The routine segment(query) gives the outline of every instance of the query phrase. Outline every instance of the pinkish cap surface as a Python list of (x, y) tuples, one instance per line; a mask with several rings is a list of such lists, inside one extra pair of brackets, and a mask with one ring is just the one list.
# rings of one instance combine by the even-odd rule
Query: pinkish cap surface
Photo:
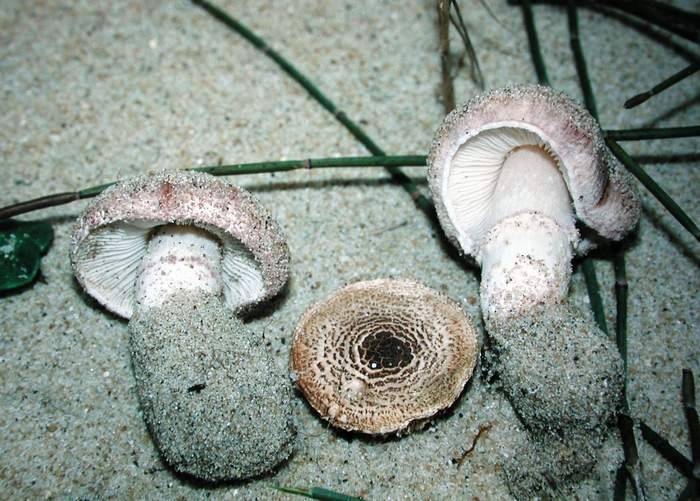
[(224, 300), (227, 306), (239, 312), (247, 310), (280, 292), (288, 278), (289, 254), (287, 244), (278, 225), (269, 212), (247, 191), (207, 174), (177, 171), (166, 172), (128, 179), (107, 189), (90, 203), (78, 220), (73, 234), (70, 255), (75, 276), (86, 291), (109, 310), (122, 317), (130, 318), (134, 309), (134, 290), (140, 267), (153, 228), (166, 224), (191, 225), (210, 231), (221, 240)]
[[(498, 129), (503, 128), (515, 133), (510, 140), (520, 146), (534, 140), (555, 158), (568, 189), (577, 218), (604, 238), (619, 240), (635, 227), (640, 215), (640, 203), (627, 173), (606, 147), (600, 128), (591, 115), (578, 104), (564, 94), (543, 86), (529, 85), (508, 87), (477, 96), (447, 116), (435, 136), (428, 159), (429, 170), (428, 177), (440, 222), (449, 239), (466, 254), (476, 254), (485, 230), (479, 226), (486, 218), (490, 197), (498, 177), (498, 166), (476, 172), (479, 183), (469, 187), (469, 216), (466, 221), (455, 216), (454, 204), (447, 196), (451, 164), (466, 143), (476, 139), (494, 155), (500, 154), (501, 147), (508, 153), (507, 147), (499, 144)], [(466, 161), (461, 168), (472, 168)]]

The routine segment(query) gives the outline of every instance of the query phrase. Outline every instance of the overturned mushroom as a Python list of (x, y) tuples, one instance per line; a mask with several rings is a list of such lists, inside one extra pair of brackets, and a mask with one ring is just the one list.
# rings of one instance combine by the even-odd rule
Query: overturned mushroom
[(306, 398), (322, 417), (341, 429), (372, 434), (383, 434), (403, 431), (412, 423), (423, 420), (450, 406), (459, 395), (473, 372), (478, 353), (476, 333), (469, 319), (458, 305), (439, 293), (413, 281), (381, 279), (353, 284), (336, 292), (332, 297), (309, 308), (302, 317), (294, 333), (291, 364), (292, 374)]
[(516, 315), (539, 303), (553, 304), (566, 298), (571, 272), (571, 260), (575, 252), (585, 252), (593, 245), (589, 239), (580, 240), (575, 224), (576, 218), (604, 239), (619, 240), (635, 227), (640, 215), (640, 204), (628, 177), (606, 147), (598, 125), (588, 112), (564, 95), (541, 85), (503, 88), (478, 97), (448, 115), (436, 135), (429, 157), (429, 180), (441, 225), (449, 239), (466, 254), (473, 256), (482, 267), (481, 300), (484, 317)]
[(71, 260), (76, 278), (89, 294), (115, 314), (129, 319), (130, 346), (139, 397), (149, 429), (165, 460), (177, 470), (207, 480), (239, 479), (267, 472), (290, 455), (294, 441), (289, 388), (259, 341), (233, 312), (244, 312), (280, 292), (287, 280), (289, 256), (287, 246), (275, 221), (248, 192), (208, 175), (180, 172), (133, 178), (108, 189), (88, 206), (77, 223), (71, 246)]

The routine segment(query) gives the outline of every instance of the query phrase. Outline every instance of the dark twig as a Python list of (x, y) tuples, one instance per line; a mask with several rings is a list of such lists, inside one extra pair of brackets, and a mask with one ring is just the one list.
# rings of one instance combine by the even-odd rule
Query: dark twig
[(619, 247), (615, 253), (613, 259), (613, 263), (615, 279), (616, 313), (616, 341), (617, 347), (623, 362), (623, 374), (624, 378), (623, 395), (624, 400), (623, 407), (623, 412), (629, 412), (626, 394), (627, 384), (627, 315), (628, 285), (626, 275), (626, 271), (624, 251)]
[[(367, 157), (345, 157), (263, 162), (202, 167), (191, 169), (196, 171), (208, 173), (217, 176), (222, 176), (273, 172), (303, 169), (309, 170), (319, 168), (360, 167), (385, 166), (426, 166), (426, 156), (369, 156)], [(114, 183), (109, 183), (73, 192), (69, 192), (50, 195), (0, 208), (0, 220), (8, 219), (12, 217), (39, 209), (66, 204), (71, 202), (96, 196)]]
[(581, 46), (578, 22), (578, 15), (575, 0), (568, 0), (567, 5), (567, 16), (569, 28), (570, 43), (584, 99), (585, 106), (594, 118), (598, 121), (598, 115), (596, 103), (587, 69), (587, 67)]
[(625, 501), (626, 497), (626, 481), (628, 476), (627, 471), (625, 465), (621, 465), (617, 470), (614, 484), (613, 501)]
[[(596, 104), (588, 74), (587, 68), (580, 42), (577, 11), (574, 0), (569, 0), (567, 4), (567, 13), (569, 29), (570, 42), (580, 83), (584, 97), (585, 106), (594, 118), (598, 119)], [(594, 260), (588, 256), (583, 259), (582, 267), (591, 306), (596, 323), (604, 333), (608, 334), (607, 326), (602, 299), (596, 274)]]
[(623, 444), (623, 448), (625, 456), (624, 467), (638, 501), (642, 501), (646, 499), (646, 495), (641, 463), (634, 434), (634, 423), (631, 417), (625, 413), (618, 413), (618, 426)]
[(651, 6), (658, 11), (668, 17), (674, 18), (679, 22), (687, 25), (691, 28), (696, 28), (700, 23), (700, 14), (682, 9), (669, 4), (654, 0), (644, 0), (644, 4)]
[(362, 498), (346, 495), (326, 488), (312, 487), (308, 489), (296, 488), (297, 487), (270, 486), (273, 488), (281, 492), (323, 501), (363, 501)]
[[(284, 72), (298, 83), (323, 107), (328, 111), (358, 140), (375, 156), (382, 156), (386, 153), (368, 137), (366, 133), (341, 110), (304, 75), (286, 59), (276, 51), (267, 45), (265, 41), (241, 23), (222, 10), (205, 0), (192, 0), (193, 4), (202, 8), (215, 18), (240, 35), (274, 61)], [(420, 192), (415, 182), (397, 167), (385, 167), (391, 176), (407, 191), (419, 208), (432, 218), (434, 214), (434, 207), (428, 198)]]
[(30, 200), (17, 203), (6, 207), (0, 208), (0, 221), (11, 218), (15, 216), (36, 210), (66, 204), (80, 199), (80, 192), (64, 192), (40, 197)]
[(694, 491), (694, 480), (690, 480), (682, 492), (678, 495), (677, 501), (687, 501), (685, 500), (693, 501), (697, 501), (698, 497), (697, 496), (697, 492)]
[(487, 424), (480, 426), (476, 434), (473, 438), (471, 444), (456, 460), (457, 466), (461, 466), (464, 462), (467, 456), (471, 454), (475, 448), (477, 443), (481, 437), (490, 431), (493, 426), (492, 422)]
[(700, 136), (700, 126), (689, 126), (687, 127), (653, 128), (645, 129), (604, 130), (604, 137), (610, 139), (617, 141), (626, 141), (647, 140), (692, 137)]
[(593, 260), (590, 256), (586, 256), (582, 261), (581, 266), (587, 288), (591, 308), (593, 313), (594, 319), (600, 330), (607, 335), (609, 333), (605, 316), (603, 303), (595, 270), (595, 265)]
[(615, 8), (655, 25), (683, 38), (695, 42), (700, 42), (700, 36), (697, 29), (697, 14), (675, 7), (671, 10), (667, 8), (659, 9), (660, 2), (620, 0), (605, 0), (602, 2), (593, 0), (593, 3), (600, 3), (606, 6)]
[(700, 64), (696, 63), (691, 63), (691, 64), (653, 87), (649, 90), (636, 95), (629, 99), (624, 104), (624, 108), (629, 109), (637, 106), (643, 103), (649, 99), (686, 78), (699, 70), (700, 70)]
[(671, 50), (684, 59), (689, 62), (700, 62), (700, 55), (677, 41), (671, 34), (641, 20), (624, 12), (600, 3), (582, 2), (582, 7), (586, 7), (594, 12), (602, 14), (623, 24), (635, 30), (639, 33)]
[[(472, 79), (478, 87), (482, 90), (485, 88), (484, 78), (480, 67), (476, 53), (470, 38), (457, 0), (451, 0), (450, 3), (454, 8), (456, 15), (456, 19), (450, 14), (450, 20), (460, 36), (463, 42), (470, 66), (470, 74)], [(486, 9), (490, 12), (487, 5)]]
[(629, 155), (619, 144), (608, 137), (605, 142), (613, 153), (623, 164), (657, 199), (676, 219), (681, 225), (685, 228), (698, 240), (700, 240), (700, 230), (693, 221), (678, 205)]
[(640, 428), (642, 433), (642, 437), (662, 456), (685, 476), (689, 478), (693, 475), (693, 463), (685, 457), (664, 438), (648, 426), (644, 422), (640, 421)]
[(520, 2), (523, 15), (523, 18), (528, 39), (531, 55), (536, 72), (539, 84), (550, 86), (550, 83), (542, 56), (533, 16), (532, 8), (530, 0), (523, 0)]
[[(624, 251), (619, 247), (615, 253), (613, 262), (615, 278), (616, 314), (616, 342), (623, 364), (622, 412), (618, 417), (618, 425), (623, 442), (625, 458), (625, 468), (638, 500), (645, 499), (644, 483), (640, 460), (638, 455), (636, 441), (634, 436), (632, 420), (629, 416), (629, 406), (627, 396), (627, 313), (628, 287), (626, 275)], [(615, 499), (624, 499), (624, 481), (622, 488), (623, 496)], [(619, 488), (617, 484), (619, 481), (619, 477), (616, 481), (616, 494)]]
[[(627, 368), (627, 348), (626, 333), (627, 311), (627, 297), (628, 287), (625, 274), (624, 253), (620, 250), (616, 253), (614, 265), (616, 282), (615, 284), (617, 312), (616, 323), (616, 338), (618, 350), (623, 361), (623, 412), (618, 415), (618, 426), (623, 443), (625, 458), (625, 468), (637, 500), (642, 501), (646, 499), (644, 476), (634, 433), (633, 422), (629, 415), (629, 407), (626, 394)], [(567, 0), (567, 13), (571, 47), (586, 107), (597, 122), (598, 118), (597, 107), (580, 41), (577, 9), (574, 0)], [(592, 258), (588, 257), (581, 263), (595, 320), (603, 332), (608, 333), (602, 301)], [(621, 486), (616, 484), (615, 492), (618, 496), (621, 489), (624, 493), (624, 481)], [(616, 478), (616, 483), (621, 481)]]
[[(628, 286), (626, 276), (624, 251), (619, 247), (614, 256), (615, 289), (616, 301), (616, 342), (623, 364), (622, 412), (618, 416), (618, 426), (623, 443), (625, 458), (624, 468), (632, 486), (638, 501), (646, 500), (645, 484), (641, 461), (639, 457), (633, 429), (633, 422), (629, 415), (629, 406), (627, 396), (627, 312)], [(619, 477), (616, 481), (616, 494), (620, 488), (618, 485)], [(621, 490), (624, 494), (624, 482)]]
[[(677, 8), (659, 8), (662, 4), (658, 2), (627, 0), (578, 0), (577, 5), (591, 8), (597, 11), (612, 10), (622, 13), (663, 29), (671, 33), (695, 42), (700, 41), (697, 29), (697, 14)], [(537, 4), (563, 5), (569, 0), (527, 0)], [(508, 0), (511, 5), (522, 5), (526, 0)]]
[(700, 425), (696, 406), (694, 377), (692, 371), (688, 369), (683, 369), (682, 384), (682, 397), (688, 425), (693, 463), (696, 468), (700, 465)]
[(454, 89), (450, 64), (450, 55), (449, 51), (450, 47), (449, 34), (450, 10), (451, 4), (451, 0), (438, 0), (437, 4), (438, 18), (439, 48), (441, 63), (441, 74), (442, 96), (444, 108), (447, 114), (454, 109), (455, 105)]
[(692, 371), (688, 369), (683, 369), (682, 384), (682, 396), (689, 433), (693, 466), (693, 474), (690, 478), (688, 483), (687, 490), (690, 498), (697, 499), (700, 481), (697, 477), (700, 475), (700, 426), (698, 418), (698, 413), (696, 408), (694, 379)]

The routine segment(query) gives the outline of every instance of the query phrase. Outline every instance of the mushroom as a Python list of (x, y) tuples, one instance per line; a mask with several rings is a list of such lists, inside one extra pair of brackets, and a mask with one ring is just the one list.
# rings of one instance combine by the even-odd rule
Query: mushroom
[[(568, 447), (576, 447), (584, 440), (602, 444), (599, 438), (619, 407), (623, 384), (622, 363), (616, 348), (580, 310), (565, 304), (571, 273), (571, 262), (575, 254), (584, 254), (601, 240), (620, 240), (638, 224), (641, 206), (628, 176), (606, 147), (598, 124), (588, 112), (563, 94), (543, 86), (513, 86), (477, 97), (448, 115), (436, 134), (428, 159), (430, 185), (441, 225), (450, 241), (481, 265), (481, 305), (490, 344), (487, 358), (519, 416), (536, 437), (544, 433)], [(584, 226), (587, 237), (582, 239), (576, 226), (577, 221)]]
[[(494, 315), (505, 317), (516, 315), (539, 303), (554, 304), (566, 298), (571, 274), (571, 261), (575, 252), (584, 253), (594, 245), (597, 238), (620, 240), (635, 227), (640, 215), (640, 204), (628, 176), (606, 147), (599, 126), (588, 112), (565, 95), (543, 86), (516, 86), (493, 91), (473, 99), (447, 116), (436, 135), (429, 156), (429, 181), (440, 222), (448, 238), (465, 254), (473, 256), (482, 267), (481, 296), (482, 311), (487, 322)], [(598, 234), (594, 238), (581, 239), (575, 225), (575, 218)]]
[(250, 193), (203, 173), (165, 172), (156, 175), (132, 178), (107, 189), (86, 208), (76, 224), (71, 247), (71, 261), (76, 278), (88, 294), (112, 312), (129, 320), (130, 346), (138, 393), (145, 420), (162, 455), (176, 471), (211, 481), (245, 478), (267, 472), (290, 456), (294, 442), (290, 387), (257, 338), (246, 329), (237, 315), (248, 311), (280, 292), (287, 280), (289, 259), (288, 248), (277, 224)]
[(473, 372), (478, 352), (476, 332), (462, 309), (450, 299), (423, 285), (409, 280), (380, 279), (352, 284), (341, 289), (328, 299), (312, 306), (304, 313), (294, 333), (291, 360), (292, 375), (305, 397), (322, 418), (341, 429), (372, 434), (384, 434), (404, 431), (413, 423), (422, 422), (451, 405), (459, 395)]

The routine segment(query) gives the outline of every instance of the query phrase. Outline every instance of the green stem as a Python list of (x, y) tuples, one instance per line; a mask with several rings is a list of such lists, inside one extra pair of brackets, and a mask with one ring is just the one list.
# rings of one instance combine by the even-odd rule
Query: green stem
[(693, 463), (689, 460), (674, 447), (668, 441), (643, 422), (641, 420), (639, 424), (642, 433), (642, 437), (662, 456), (687, 478), (690, 478), (693, 474)]
[[(570, 42), (583, 95), (585, 106), (594, 118), (598, 120), (597, 108), (588, 74), (587, 67), (580, 42), (577, 10), (574, 0), (567, 0), (567, 12)], [(594, 260), (588, 255), (582, 262), (582, 271), (584, 275), (590, 302), (596, 324), (607, 335), (608, 330), (604, 311), (604, 307), (596, 274)]]
[(616, 141), (626, 141), (647, 140), (692, 137), (700, 136), (700, 126), (689, 126), (687, 127), (651, 128), (614, 130), (605, 130), (604, 135), (606, 139), (610, 139)]
[[(610, 8), (617, 12), (651, 24), (694, 42), (698, 42), (697, 26), (698, 22), (698, 14), (663, 4), (659, 2), (622, 0), (580, 0), (576, 3), (582, 7), (586, 7), (599, 12), (604, 12)], [(532, 0), (533, 3), (561, 6), (568, 0)], [(525, 0), (508, 0), (509, 5), (522, 5)]]
[(276, 161), (226, 165), (194, 168), (193, 170), (219, 176), (272, 172), (287, 171), (303, 169), (309, 170), (322, 168), (396, 166), (400, 165), (409, 166), (426, 166), (426, 157), (417, 155), (409, 156), (383, 156), (345, 157)]
[(616, 314), (616, 343), (623, 362), (623, 376), (624, 380), (623, 395), (623, 412), (629, 412), (628, 404), (626, 396), (627, 380), (627, 317), (628, 285), (626, 275), (625, 257), (623, 249), (617, 249), (614, 255), (613, 263), (615, 278)]
[[(319, 168), (362, 167), (389, 166), (426, 166), (426, 156), (412, 155), (414, 156), (381, 156), (345, 157), (262, 162), (201, 167), (190, 169), (196, 171), (203, 172), (217, 176), (223, 176), (285, 171), (303, 169), (310, 170)], [(96, 196), (114, 183), (107, 183), (73, 192), (68, 192), (50, 195), (0, 208), (0, 220), (8, 219), (15, 216), (44, 208), (66, 204), (71, 202)]]
[(653, 87), (649, 90), (636, 95), (629, 99), (624, 104), (624, 108), (629, 109), (637, 106), (643, 103), (652, 97), (660, 93), (696, 72), (700, 69), (700, 63), (695, 62), (686, 67)]
[(698, 240), (700, 240), (700, 230), (694, 222), (658, 184), (647, 174), (637, 162), (633, 160), (625, 150), (616, 142), (609, 138), (605, 141), (613, 153), (622, 163), (654, 196), (676, 219), (676, 220)]
[(117, 182), (106, 183), (81, 190), (77, 191), (78, 199), (83, 199), (95, 197), (101, 193), (106, 189)]
[[(485, 86), (484, 79), (476, 53), (470, 38), (461, 13), (461, 10), (456, 0), (451, 0), (451, 2), (455, 8), (456, 19), (450, 15), (450, 20), (455, 27), (463, 42), (467, 56), (470, 62), (470, 71), (472, 79), (481, 90), (484, 90)], [(484, 3), (483, 5), (488, 9), (488, 8)]]
[(682, 398), (685, 410), (688, 427), (689, 430), (692, 458), (694, 466), (700, 465), (700, 425), (696, 406), (695, 391), (695, 386), (693, 374), (690, 369), (683, 369), (682, 376)]
[[(620, 250), (616, 255), (614, 264), (616, 281), (615, 285), (617, 309), (616, 324), (616, 337), (618, 350), (623, 361), (623, 413), (618, 414), (618, 426), (622, 440), (625, 457), (625, 469), (636, 497), (640, 501), (645, 500), (644, 480), (633, 428), (633, 422), (629, 415), (629, 408), (626, 394), (627, 356), (626, 338), (627, 304), (627, 286), (624, 263), (624, 253)], [(597, 122), (598, 120), (597, 107), (580, 42), (577, 9), (573, 0), (567, 0), (567, 12), (570, 35), (570, 43), (586, 107)], [(595, 320), (601, 330), (608, 334), (603, 304), (592, 258), (588, 257), (581, 263)], [(617, 485), (616, 490), (619, 497), (620, 488), (624, 493), (624, 486)]]
[(593, 260), (589, 255), (582, 260), (582, 270), (586, 284), (591, 307), (595, 321), (599, 328), (607, 335), (609, 331), (608, 330), (605, 316), (603, 303), (595, 270), (595, 265)]
[(273, 486), (271, 487), (281, 492), (323, 501), (363, 501), (362, 498), (346, 495), (329, 489), (317, 487), (312, 487), (308, 489), (297, 488), (295, 487)]
[(596, 103), (587, 69), (587, 67), (581, 46), (576, 5), (574, 0), (568, 0), (567, 5), (567, 14), (569, 29), (570, 43), (584, 99), (585, 106), (594, 118), (598, 121), (598, 115)]
[(528, 38), (531, 55), (536, 72), (539, 84), (550, 86), (550, 83), (542, 56), (533, 16), (532, 8), (530, 0), (521, 0), (521, 7), (523, 14), (523, 19)]
[(626, 485), (627, 475), (625, 465), (620, 465), (617, 470), (614, 485), (613, 497), (613, 501), (625, 501), (626, 497)]
[(634, 433), (634, 423), (631, 417), (625, 413), (618, 413), (618, 426), (623, 444), (623, 449), (625, 457), (624, 466), (636, 497), (637, 501), (644, 501), (646, 498), (644, 478), (642, 474), (641, 465), (636, 441)]
[(616, 8), (686, 39), (698, 43), (700, 40), (697, 29), (697, 13), (676, 8), (672, 12), (667, 8), (659, 8), (660, 2), (620, 0), (606, 0), (602, 2), (599, 0), (593, 0), (593, 4), (597, 3)]
[[(382, 156), (386, 153), (369, 138), (365, 132), (356, 124), (326, 96), (303, 74), (279, 53), (267, 45), (265, 41), (241, 23), (219, 8), (204, 0), (192, 0), (193, 4), (202, 8), (212, 16), (243, 37), (275, 62), (288, 75), (303, 87), (317, 102), (333, 115), (357, 139), (375, 156)], [(411, 196), (420, 209), (432, 216), (434, 209), (430, 200), (421, 193), (414, 181), (401, 171), (398, 167), (388, 166), (387, 170), (390, 174)]]

